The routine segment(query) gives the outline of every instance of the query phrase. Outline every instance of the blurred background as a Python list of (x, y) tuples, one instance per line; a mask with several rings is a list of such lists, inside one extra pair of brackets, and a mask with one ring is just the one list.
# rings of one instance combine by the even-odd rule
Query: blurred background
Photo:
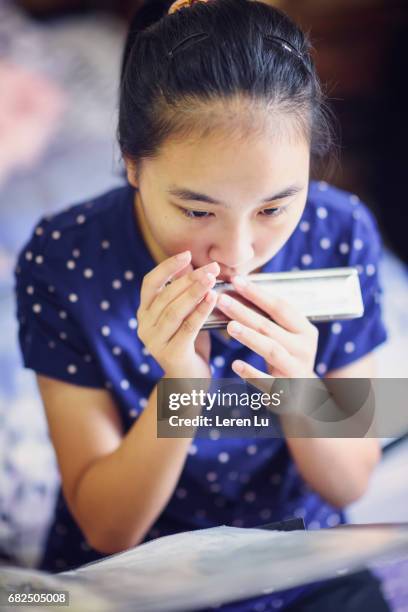
[[(122, 49), (128, 21), (140, 2), (136, 0), (0, 0), (0, 441), (0, 560), (35, 567), (53, 511), (58, 474), (33, 373), (22, 369), (17, 343), (17, 327), (14, 314), (13, 271), (16, 256), (41, 214), (51, 214), (69, 204), (92, 197), (123, 182), (119, 152), (115, 142), (118, 77)], [(340, 163), (329, 178), (324, 171), (315, 177), (355, 193), (373, 210), (383, 236), (384, 252), (380, 273), (384, 290), (384, 316), (391, 340), (377, 350), (379, 377), (408, 377), (408, 257), (406, 175), (408, 168), (407, 70), (408, 0), (279, 0), (269, 2), (287, 11), (311, 35), (317, 67), (340, 125)], [(348, 509), (351, 522), (408, 521), (408, 482), (406, 478), (408, 443), (404, 436), (398, 440), (384, 440), (384, 454), (367, 495)], [(386, 590), (395, 610), (408, 610), (408, 562), (381, 567)]]

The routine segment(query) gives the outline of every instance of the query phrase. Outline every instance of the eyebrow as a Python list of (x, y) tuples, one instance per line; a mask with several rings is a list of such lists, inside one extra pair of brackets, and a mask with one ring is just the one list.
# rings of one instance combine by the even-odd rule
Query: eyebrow
[[(231, 206), (202, 193), (192, 191), (182, 187), (172, 186), (167, 191), (168, 194), (184, 201), (195, 201), (215, 205), (219, 205), (227, 208), (231, 208)], [(303, 189), (303, 187), (295, 184), (286, 188), (282, 191), (271, 196), (261, 200), (260, 204), (289, 197), (298, 193)]]

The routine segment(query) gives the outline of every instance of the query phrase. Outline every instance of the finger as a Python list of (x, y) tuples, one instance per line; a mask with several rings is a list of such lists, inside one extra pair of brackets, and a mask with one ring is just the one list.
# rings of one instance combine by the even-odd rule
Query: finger
[(294, 352), (297, 348), (295, 336), (289, 332), (265, 316), (256, 312), (250, 307), (242, 303), (230, 295), (222, 294), (218, 296), (217, 307), (231, 319), (237, 320), (248, 327), (250, 327), (259, 333), (267, 336), (273, 339), (284, 347), (289, 352)]
[(286, 300), (263, 288), (250, 281), (246, 277), (243, 284), (237, 281), (235, 276), (232, 280), (234, 287), (240, 294), (263, 310), (279, 325), (288, 331), (295, 333), (301, 333), (305, 330), (309, 322), (303, 313), (296, 307)]
[(247, 363), (241, 360), (234, 360), (231, 365), (232, 370), (239, 376), (264, 393), (270, 393), (270, 392), (275, 381), (275, 378)]
[(192, 313), (185, 319), (168, 345), (175, 354), (179, 354), (193, 343), (195, 342), (197, 337), (201, 330), (202, 326), (215, 306), (217, 294), (211, 289), (205, 296), (203, 300), (199, 303)]
[(205, 274), (210, 273), (217, 275), (220, 270), (219, 265), (215, 262), (194, 270), (192, 269), (184, 275), (177, 279), (173, 279), (171, 283), (161, 289), (151, 305), (149, 311), (149, 317), (153, 325), (156, 325), (164, 309), (177, 298), (185, 292), (193, 283), (202, 278), (205, 278)]
[(185, 253), (181, 253), (167, 259), (159, 264), (144, 277), (141, 290), (140, 303), (141, 310), (148, 309), (159, 291), (166, 283), (189, 264), (191, 259), (191, 251), (186, 251)]
[(167, 343), (183, 324), (187, 327), (191, 324), (184, 320), (189, 317), (192, 312), (203, 299), (207, 292), (215, 285), (216, 279), (214, 275), (208, 273), (198, 281), (194, 282), (184, 293), (168, 305), (161, 313), (156, 325), (152, 329), (152, 334), (158, 335), (163, 342)]
[[(192, 273), (194, 270), (193, 266), (190, 262), (188, 265), (178, 272), (176, 272), (170, 280), (166, 282), (170, 283), (171, 283), (180, 278), (185, 277)], [(166, 286), (167, 283), (164, 285)]]
[(296, 368), (296, 362), (293, 357), (289, 354), (287, 350), (274, 340), (263, 335), (248, 327), (234, 320), (228, 323), (227, 330), (230, 335), (238, 340), (256, 353), (263, 357), (268, 364), (276, 368), (286, 376), (296, 376), (295, 372)]

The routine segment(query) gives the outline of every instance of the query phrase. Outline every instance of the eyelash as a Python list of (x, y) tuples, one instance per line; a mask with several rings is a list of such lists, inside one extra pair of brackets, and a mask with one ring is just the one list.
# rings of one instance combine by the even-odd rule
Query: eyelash
[[(188, 218), (196, 220), (203, 219), (207, 219), (213, 213), (208, 213), (205, 211), (196, 211), (188, 209), (182, 207), (178, 207), (183, 215)], [(272, 208), (266, 209), (262, 212), (269, 211), (273, 211), (278, 214), (268, 215), (264, 215), (268, 218), (275, 218), (281, 216), (287, 209), (288, 205), (283, 206), (276, 208)], [(204, 213), (204, 216), (195, 216), (191, 213)]]

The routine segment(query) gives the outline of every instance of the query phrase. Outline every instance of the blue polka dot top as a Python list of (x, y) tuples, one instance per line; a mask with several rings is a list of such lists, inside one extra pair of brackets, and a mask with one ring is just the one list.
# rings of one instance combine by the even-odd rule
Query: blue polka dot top
[[(143, 277), (157, 265), (146, 246), (134, 213), (134, 188), (126, 185), (40, 220), (19, 256), (15, 271), (19, 338), (24, 365), (38, 373), (76, 385), (108, 390), (115, 400), (125, 431), (132, 427), (144, 409), (151, 391), (164, 372), (138, 338), (136, 314)], [(301, 516), (309, 530), (332, 526), (345, 521), (344, 513), (330, 506), (305, 483), (290, 456), (284, 438), (222, 438), (193, 439), (181, 476), (171, 499), (143, 541), (178, 532), (222, 525), (249, 527)], [(304, 212), (294, 232), (276, 255), (261, 268), (262, 273), (355, 265), (359, 271), (365, 311), (362, 319), (316, 323), (320, 334), (314, 372), (319, 376), (352, 363), (388, 339), (381, 313), (382, 290), (378, 270), (382, 249), (377, 223), (372, 213), (357, 197), (323, 183), (311, 182)], [(50, 528), (40, 568), (53, 572), (70, 569), (105, 556), (90, 547), (68, 509), (60, 489), (53, 523)], [(214, 378), (232, 378), (231, 362), (238, 357), (264, 371), (263, 359), (234, 339), (227, 340), (216, 330), (211, 330), (211, 370)], [(266, 609), (276, 609), (276, 594), (255, 600)], [(292, 589), (281, 596), (281, 606), (299, 595), (302, 589)], [(234, 610), (254, 609), (235, 603)]]

